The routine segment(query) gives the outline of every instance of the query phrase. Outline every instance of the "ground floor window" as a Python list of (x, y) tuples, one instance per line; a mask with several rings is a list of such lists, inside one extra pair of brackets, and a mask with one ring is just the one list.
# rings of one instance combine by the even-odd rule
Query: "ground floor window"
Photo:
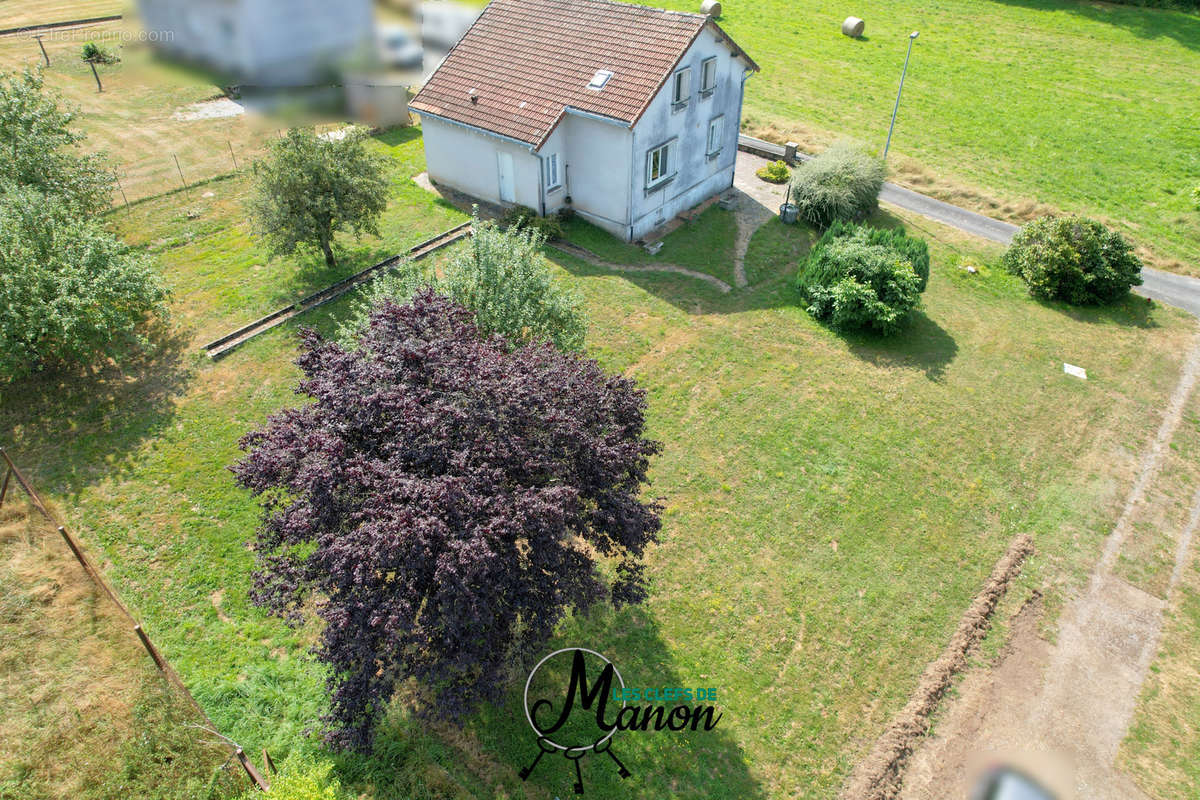
[(674, 141), (670, 141), (652, 149), (647, 152), (646, 175), (646, 184), (647, 188), (653, 187), (671, 177), (674, 173)]

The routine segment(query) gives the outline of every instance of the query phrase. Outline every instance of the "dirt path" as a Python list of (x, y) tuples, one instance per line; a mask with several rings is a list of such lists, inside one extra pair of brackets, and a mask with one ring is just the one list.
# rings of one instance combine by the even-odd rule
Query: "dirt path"
[(564, 241), (552, 242), (549, 246), (598, 266), (618, 272), (665, 272), (678, 274), (705, 281), (723, 293), (729, 293), (733, 288), (723, 281), (713, 276), (681, 266), (668, 263), (656, 263), (652, 265), (633, 265), (619, 264), (603, 260), (594, 253), (582, 247)]
[(745, 152), (739, 152), (736, 160), (734, 184), (728, 196), (732, 198), (737, 227), (734, 251), (734, 265), (735, 283), (740, 288), (748, 286), (744, 263), (750, 241), (757, 229), (773, 217), (784, 200), (786, 186), (766, 182), (758, 178), (754, 171), (769, 161)]
[[(979, 669), (965, 676), (956, 699), (937, 726), (937, 733), (912, 756), (900, 797), (910, 800), (938, 800), (967, 797), (977, 771), (999, 760), (1020, 765), (1054, 789), (1063, 800), (1132, 800), (1146, 796), (1113, 766), (1118, 747), (1124, 738), (1148, 669), (1157, 649), (1166, 602), (1126, 583), (1112, 571), (1130, 528), (1132, 516), (1160, 471), (1164, 456), (1200, 373), (1200, 337), (1192, 345), (1154, 441), (1143, 456), (1138, 475), (1085, 590), (1064, 609), (1055, 645), (1040, 639), (1037, 630), (1038, 602), (1029, 603), (1014, 622), (1012, 635), (999, 664), (991, 670)], [(1200, 517), (1200, 492), (1196, 493), (1189, 523), (1177, 536), (1175, 569), (1168, 594), (1173, 592)]]

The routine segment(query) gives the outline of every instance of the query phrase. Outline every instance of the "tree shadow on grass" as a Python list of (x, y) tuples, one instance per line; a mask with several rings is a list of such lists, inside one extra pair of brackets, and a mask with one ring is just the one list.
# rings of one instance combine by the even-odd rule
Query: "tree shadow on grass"
[[(511, 688), (503, 703), (483, 708), (460, 728), (445, 724), (428, 724), (395, 710), (381, 727), (371, 756), (339, 755), (336, 770), (342, 782), (358, 791), (370, 787), (379, 800), (418, 797), (573, 797), (575, 767), (559, 753), (544, 755), (525, 783), (518, 772), (531, 764), (538, 752), (537, 738), (525, 718), (523, 692), (528, 671), (544, 656), (564, 647), (586, 647), (611, 659), (627, 687), (695, 687), (715, 681), (676, 670), (657, 625), (644, 607), (626, 607), (620, 611), (597, 609), (586, 617), (566, 620), (556, 637), (512, 669)], [(742, 749), (730, 733), (730, 710), (717, 700), (715, 714), (726, 715), (711, 731), (618, 731), (610, 747), (631, 774), (622, 780), (616, 763), (605, 754), (587, 753), (580, 762), (585, 796), (639, 800), (725, 798), (760, 800), (766, 795), (750, 772)]]
[(1076, 321), (1101, 325), (1131, 326), (1143, 329), (1151, 329), (1161, 327), (1154, 314), (1157, 303), (1149, 299), (1132, 293), (1110, 305), (1074, 306), (1063, 302), (1045, 300), (1034, 298), (1034, 301), (1043, 307), (1063, 314)]
[(29, 474), (36, 490), (74, 493), (112, 473), (114, 466), (172, 421), (176, 399), (184, 393), (192, 375), (191, 331), (159, 327), (151, 332), (151, 346), (117, 365), (111, 363), (94, 370), (43, 374), (3, 386), (0, 399), (0, 430), (6, 440), (0, 441), (20, 468)]
[(1179, 10), (1147, 8), (1138, 5), (1101, 2), (1084, 2), (1080, 0), (1000, 0), (1001, 3), (1049, 12), (1069, 12), (1095, 21), (1123, 28), (1141, 39), (1156, 39), (1169, 38), (1192, 50), (1200, 50), (1200, 17), (1193, 12), (1186, 12)]
[(929, 380), (939, 382), (944, 378), (945, 371), (957, 355), (958, 347), (953, 337), (944, 329), (922, 311), (913, 311), (904, 327), (893, 336), (886, 337), (864, 333), (843, 334), (843, 338), (856, 356), (876, 366), (922, 370)]

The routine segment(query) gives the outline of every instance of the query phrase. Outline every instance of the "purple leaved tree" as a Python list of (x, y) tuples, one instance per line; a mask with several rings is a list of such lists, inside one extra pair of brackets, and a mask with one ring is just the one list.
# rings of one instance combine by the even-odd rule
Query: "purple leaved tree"
[[(640, 500), (650, 458), (660, 446), (644, 437), (646, 398), (630, 379), (605, 374), (595, 362), (541, 343), (510, 350), (501, 337), (481, 338), (470, 311), (426, 289), (404, 306), (388, 301), (374, 311), (357, 349), (347, 350), (312, 331), (303, 331), (299, 392), (315, 402), (272, 415), (265, 427), (242, 438), (244, 458), (232, 468), (239, 483), (259, 498), (264, 510), (255, 545), (258, 563), (253, 601), (297, 622), (309, 594), (325, 626), (316, 654), (330, 668), (327, 740), (338, 746), (369, 750), (374, 726), (399, 682), (414, 677), (432, 715), (457, 720), (483, 700), (497, 700), (505, 688), (512, 656), (543, 645), (568, 609), (585, 610), (597, 602), (635, 603), (646, 595), (641, 556), (660, 528), (659, 504)], [(606, 580), (601, 561), (616, 564)]]

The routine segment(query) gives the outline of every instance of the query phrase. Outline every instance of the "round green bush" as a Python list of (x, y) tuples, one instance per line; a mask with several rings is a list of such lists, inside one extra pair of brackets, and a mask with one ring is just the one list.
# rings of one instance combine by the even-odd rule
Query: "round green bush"
[(824, 228), (836, 221), (862, 219), (878, 208), (878, 196), (886, 177), (886, 167), (881, 160), (850, 144), (839, 142), (797, 168), (793, 174), (790, 191), (791, 202), (798, 206), (801, 218), (816, 226)]
[(782, 160), (777, 160), (766, 165), (756, 170), (756, 175), (763, 180), (772, 183), (781, 184), (787, 182), (790, 176), (790, 172), (786, 163)]
[(1041, 218), (1026, 225), (1017, 233), (1002, 262), (1006, 269), (1021, 278), (1035, 297), (1066, 302), (1075, 305), (1091, 305), (1111, 303), (1125, 296), (1131, 287), (1142, 284), (1140, 273), (1142, 265), (1129, 243), (1118, 233), (1092, 219), (1070, 216)]
[(800, 271), (797, 287), (808, 304), (808, 313), (836, 329), (845, 331), (868, 329), (885, 335), (896, 332), (911, 311), (918, 306), (920, 297), (920, 280), (905, 256), (888, 246), (868, 243), (858, 238), (838, 237), (815, 249)]
[(814, 250), (822, 248), (834, 239), (841, 238), (850, 238), (869, 244), (882, 245), (897, 251), (908, 260), (918, 278), (920, 292), (924, 292), (927, 286), (930, 270), (930, 259), (928, 246), (923, 239), (908, 236), (902, 229), (880, 229), (841, 220), (833, 222), (814, 246)]

